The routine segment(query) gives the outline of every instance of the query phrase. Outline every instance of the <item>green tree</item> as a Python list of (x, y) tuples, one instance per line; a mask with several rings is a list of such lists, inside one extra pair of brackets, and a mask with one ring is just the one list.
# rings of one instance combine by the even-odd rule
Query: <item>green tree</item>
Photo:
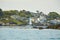
[(0, 19), (3, 15), (3, 12), (1, 8), (0, 11)]
[(19, 12), (19, 15), (22, 17), (32, 17), (31, 12), (30, 11), (22, 10)]
[(56, 12), (49, 12), (48, 17), (49, 15), (50, 19), (55, 19), (60, 16), (59, 15), (57, 12)]
[(11, 15), (18, 15), (19, 11), (18, 13), (18, 10), (10, 10), (8, 11), (3, 11), (4, 15), (4, 17), (9, 17), (9, 19)]
[(18, 10), (10, 10), (9, 13), (10, 11), (10, 15), (18, 15), (19, 11), (18, 13)]

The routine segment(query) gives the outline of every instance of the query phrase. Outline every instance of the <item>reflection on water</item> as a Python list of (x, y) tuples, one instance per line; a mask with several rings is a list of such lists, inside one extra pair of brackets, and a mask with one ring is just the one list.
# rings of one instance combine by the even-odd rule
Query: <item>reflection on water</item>
[(20, 29), (8, 28), (0, 28), (0, 40), (60, 40), (60, 30), (47, 29), (41, 29), (43, 30), (35, 29)]

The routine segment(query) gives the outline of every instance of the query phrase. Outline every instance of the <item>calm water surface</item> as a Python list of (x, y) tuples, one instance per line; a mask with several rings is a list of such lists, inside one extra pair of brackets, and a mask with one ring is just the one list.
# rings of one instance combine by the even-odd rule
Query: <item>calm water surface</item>
[(0, 28), (0, 40), (60, 40), (60, 30), (47, 29), (37, 30), (39, 29), (21, 29), (15, 28), (17, 29), (11, 28)]

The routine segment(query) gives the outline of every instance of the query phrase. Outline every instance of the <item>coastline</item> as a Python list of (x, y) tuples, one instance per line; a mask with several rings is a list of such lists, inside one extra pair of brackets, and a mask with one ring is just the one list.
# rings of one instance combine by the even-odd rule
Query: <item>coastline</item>
[(22, 30), (60, 30), (60, 29), (39, 29), (33, 28), (31, 29), (32, 28), (27, 29), (29, 28), (24, 29), (26, 28), (19, 28), (15, 27), (17, 28), (12, 27), (14, 28), (8, 27), (2, 27), (4, 28), (0, 28), (1, 29), (11, 29), (15, 30), (13, 29)]

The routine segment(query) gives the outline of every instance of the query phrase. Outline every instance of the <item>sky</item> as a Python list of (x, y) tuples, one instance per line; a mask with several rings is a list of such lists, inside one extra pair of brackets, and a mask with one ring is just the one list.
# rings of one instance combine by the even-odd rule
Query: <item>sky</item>
[(56, 12), (60, 14), (60, 0), (0, 0), (0, 8), (4, 10), (23, 10), (23, 9), (28, 11), (35, 12), (37, 11), (35, 10), (39, 10), (41, 13), (41, 11), (45, 13), (46, 14), (48, 14), (50, 12)]

